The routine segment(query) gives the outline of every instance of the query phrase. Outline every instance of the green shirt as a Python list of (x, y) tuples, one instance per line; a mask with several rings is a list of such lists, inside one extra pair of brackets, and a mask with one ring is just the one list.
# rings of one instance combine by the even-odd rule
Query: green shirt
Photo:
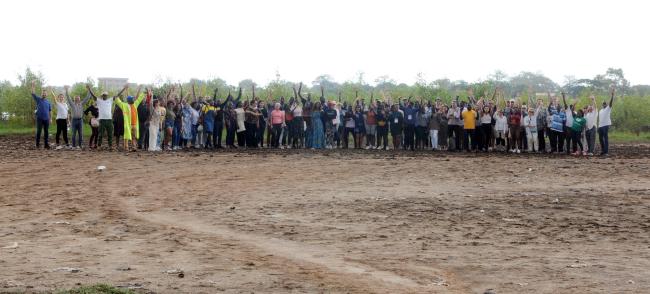
[(572, 131), (577, 132), (581, 132), (583, 128), (586, 123), (586, 119), (583, 117), (575, 117), (573, 121), (572, 128), (571, 126)]

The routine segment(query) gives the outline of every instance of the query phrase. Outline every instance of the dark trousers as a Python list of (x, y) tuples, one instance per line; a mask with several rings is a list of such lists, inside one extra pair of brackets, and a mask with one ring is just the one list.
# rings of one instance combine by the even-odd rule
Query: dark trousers
[(110, 147), (112, 146), (113, 128), (113, 124), (112, 119), (102, 119), (98, 121), (100, 122), (99, 129), (98, 143), (97, 146), (101, 146), (103, 140), (103, 136), (105, 132), (106, 134), (109, 148)]
[(604, 126), (599, 128), (598, 127), (599, 140), (601, 148), (601, 154), (608, 154), (609, 149), (607, 148), (609, 147), (608, 134), (609, 126)]
[(538, 144), (538, 151), (545, 152), (546, 152), (545, 145), (545, 128), (543, 128), (537, 130)]
[(457, 125), (449, 125), (448, 128), (448, 133), (450, 137), (453, 136), (454, 140), (455, 149), (458, 151), (462, 150), (461, 143), (461, 133), (462, 129), (461, 126)]
[(377, 126), (377, 146), (382, 146), (382, 140), (383, 142), (383, 146), (385, 149), (388, 145), (388, 127), (386, 126)]
[(89, 147), (93, 147), (97, 146), (99, 129), (100, 128), (96, 127), (91, 126), (91, 136), (89, 140)]
[(282, 130), (282, 124), (274, 124), (272, 125), (271, 138), (271, 146), (274, 148), (278, 148), (280, 145), (280, 137)]
[(549, 133), (550, 147), (550, 151), (553, 152), (563, 152), (564, 140), (564, 133), (560, 131), (550, 130)]
[(56, 119), (56, 122), (57, 128), (55, 140), (56, 140), (56, 144), (59, 145), (60, 141), (61, 140), (59, 140), (62, 133), (63, 137), (63, 138), (66, 145), (68, 145), (67, 126), (67, 119)]
[(344, 130), (343, 139), (343, 147), (347, 149), (348, 147), (348, 138), (350, 134), (352, 134), (353, 140), (354, 143), (356, 140), (354, 133), (354, 128), (347, 128), (347, 126)]
[(571, 129), (565, 126), (564, 128), (565, 130), (566, 151), (567, 153), (574, 152), (576, 151), (577, 147), (574, 147), (572, 151), (572, 141), (573, 137)]
[(212, 138), (213, 142), (212, 142), (214, 147), (221, 147), (222, 136), (223, 130), (223, 123), (221, 122), (215, 122), (214, 125), (213, 133)]
[(595, 126), (590, 129), (585, 131), (585, 134), (587, 143), (587, 147), (588, 153), (592, 153), (592, 155), (595, 151), (595, 142), (596, 132), (596, 128)]
[(246, 142), (245, 141), (246, 135), (246, 131), (236, 132), (237, 142), (239, 147), (244, 147)]
[(138, 132), (139, 132), (138, 144), (138, 148), (143, 149), (148, 149), (149, 139), (149, 128), (147, 123), (143, 122), (139, 122)]
[(253, 123), (245, 123), (245, 129), (246, 127), (245, 136), (246, 146), (249, 148), (257, 148), (257, 139), (256, 141), (257, 135), (257, 124)]
[(258, 129), (257, 130), (256, 138), (257, 142), (259, 142), (260, 147), (263, 147), (264, 145), (264, 135), (266, 128), (266, 123), (262, 121), (260, 121), (260, 125)]
[(481, 127), (481, 138), (480, 143), (481, 141), (481, 146), (478, 147), (481, 149), (487, 151), (491, 141), (492, 133), (492, 125), (490, 124), (481, 124), (480, 129)]
[(49, 136), (48, 132), (49, 126), (49, 122), (50, 121), (46, 120), (37, 119), (36, 123), (37, 125), (36, 141), (36, 145), (37, 149), (40, 145), (40, 141), (41, 133), (42, 131), (43, 133), (44, 138), (43, 139), (45, 148), (49, 148)]
[(583, 146), (581, 138), (582, 132), (580, 132), (572, 131), (572, 138), (573, 148), (574, 152), (577, 152), (577, 148), (578, 146), (580, 147), (580, 151), (584, 151), (584, 146)]
[(237, 129), (236, 123), (231, 123), (229, 127), (227, 127), (226, 136), (226, 145), (229, 146), (234, 146), (236, 129)]
[(415, 126), (413, 125), (409, 125), (407, 124), (404, 130), (404, 149), (406, 149), (411, 148), (409, 149), (414, 150), (414, 142)]
[(81, 118), (73, 118), (72, 121), (72, 146), (75, 147), (79, 146), (80, 148), (82, 145), (82, 130), (83, 122)]
[[(464, 141), (463, 145), (466, 151), (475, 150), (478, 144), (477, 140), (476, 139), (476, 130), (474, 129), (464, 129)], [(470, 142), (471, 139), (471, 144)]]

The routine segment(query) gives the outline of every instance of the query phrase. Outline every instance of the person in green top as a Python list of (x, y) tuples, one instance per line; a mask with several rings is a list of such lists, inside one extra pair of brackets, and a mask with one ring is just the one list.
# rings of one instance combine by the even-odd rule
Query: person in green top
[(141, 96), (140, 93), (141, 87), (139, 86), (135, 97), (131, 96), (127, 96), (127, 101), (126, 103), (122, 101), (121, 97), (118, 96), (115, 100), (116, 106), (120, 108), (123, 112), (124, 130), (124, 150), (129, 152), (128, 142), (132, 141), (133, 152), (137, 150), (137, 140), (139, 137), (139, 122), (137, 108), (144, 98), (144, 95)]
[[(576, 152), (572, 155), (580, 155), (585, 153), (581, 139), (583, 130), (586, 124), (586, 120), (584, 117), (584, 113), (582, 109), (578, 109), (576, 118), (575, 116), (571, 127), (571, 131), (573, 144), (573, 148)], [(580, 147), (580, 151), (577, 150), (576, 143)]]

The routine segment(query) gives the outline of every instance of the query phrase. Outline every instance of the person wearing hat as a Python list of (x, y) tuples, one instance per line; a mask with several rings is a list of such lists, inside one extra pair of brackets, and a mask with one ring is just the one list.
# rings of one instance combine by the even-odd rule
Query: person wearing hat
[[(98, 120), (99, 118), (99, 131), (98, 142), (97, 146), (101, 146), (103, 140), (102, 138), (105, 132), (106, 134), (108, 143), (108, 147), (112, 149), (113, 147), (112, 143), (113, 129), (112, 113), (111, 113), (113, 106), (113, 102), (116, 97), (121, 96), (124, 91), (129, 87), (126, 84), (121, 91), (117, 95), (110, 98), (110, 100), (108, 96), (108, 92), (105, 91), (100, 95), (101, 99), (97, 99), (97, 98), (92, 91), (91, 87), (88, 84), (87, 87), (91, 95), (96, 102), (99, 113)], [(118, 144), (116, 141), (116, 145)]]
[[(127, 103), (123, 102), (120, 96), (116, 96), (115, 102), (116, 106), (122, 110), (123, 115), (124, 137), (123, 135), (124, 145), (124, 150), (129, 152), (129, 146), (128, 142), (131, 141), (131, 146), (133, 151), (137, 151), (137, 140), (139, 137), (139, 124), (138, 113), (137, 109), (140, 104), (144, 99), (140, 94), (141, 87), (139, 86), (135, 97), (133, 96), (127, 96)], [(128, 86), (125, 88), (128, 89)]]

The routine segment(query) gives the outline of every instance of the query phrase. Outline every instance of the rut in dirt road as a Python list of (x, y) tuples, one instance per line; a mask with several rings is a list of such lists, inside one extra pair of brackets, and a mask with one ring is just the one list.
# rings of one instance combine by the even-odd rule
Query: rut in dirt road
[(356, 283), (364, 281), (369, 285), (376, 285), (371, 291), (391, 292), (395, 291), (413, 293), (420, 292), (454, 292), (451, 288), (446, 289), (440, 285), (425, 285), (408, 278), (389, 271), (380, 270), (360, 263), (346, 260), (345, 254), (336, 250), (293, 241), (239, 232), (226, 227), (207, 224), (192, 216), (164, 213), (146, 210), (138, 210), (135, 198), (127, 200), (122, 200), (122, 209), (133, 217), (155, 224), (184, 229), (198, 234), (215, 236), (232, 241), (238, 242), (246, 246), (255, 248), (264, 254), (269, 254), (289, 260), (301, 266), (310, 267), (310, 264), (325, 268), (332, 274), (339, 276), (340, 281), (351, 279), (350, 283)]

